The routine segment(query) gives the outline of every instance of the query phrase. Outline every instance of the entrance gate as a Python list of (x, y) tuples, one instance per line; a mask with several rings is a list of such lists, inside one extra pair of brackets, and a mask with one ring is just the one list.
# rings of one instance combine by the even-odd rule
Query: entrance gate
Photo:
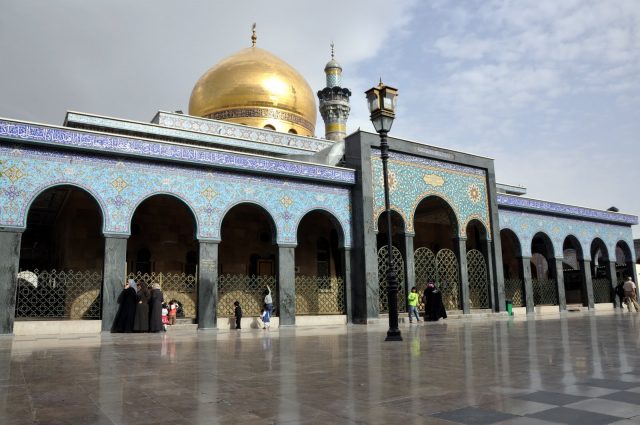
[(469, 300), (471, 308), (481, 309), (485, 309), (489, 308), (489, 290), (486, 261), (483, 254), (480, 251), (473, 249), (467, 252), (467, 265), (469, 284)]
[(428, 248), (422, 247), (417, 249), (414, 253), (416, 287), (421, 294), (426, 287), (427, 283), (434, 282), (442, 294), (443, 303), (447, 309), (455, 310), (460, 308), (460, 297), (458, 263), (457, 258), (452, 250), (446, 249), (441, 249), (436, 255)]
[[(388, 293), (387, 282), (388, 260), (388, 246), (386, 245), (379, 249), (378, 254), (378, 271), (379, 293), (379, 307), (381, 313), (388, 313)], [(397, 302), (398, 308), (398, 312), (406, 312), (406, 306), (404, 261), (401, 252), (394, 246), (392, 248), (392, 263), (397, 276), (398, 284)]]

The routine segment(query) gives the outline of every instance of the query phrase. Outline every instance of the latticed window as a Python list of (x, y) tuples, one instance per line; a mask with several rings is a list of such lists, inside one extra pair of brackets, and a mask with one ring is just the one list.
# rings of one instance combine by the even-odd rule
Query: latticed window
[(75, 271), (41, 270), (35, 269), (22, 271), (18, 275), (18, 283), (16, 303), (16, 318), (27, 319), (101, 319), (101, 303), (100, 296), (102, 284), (102, 273), (94, 271)]
[[(378, 252), (378, 260), (379, 304), (380, 312), (388, 313), (388, 289), (387, 285), (388, 257), (388, 246), (384, 245)], [(400, 251), (394, 245), (392, 248), (392, 262), (394, 270), (396, 273), (398, 283), (397, 302), (399, 312), (406, 312), (405, 285), (404, 260)]]

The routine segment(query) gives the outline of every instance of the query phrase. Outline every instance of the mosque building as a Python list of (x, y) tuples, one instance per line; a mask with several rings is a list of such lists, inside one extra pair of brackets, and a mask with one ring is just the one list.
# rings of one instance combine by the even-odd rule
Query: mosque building
[[(400, 283), (398, 309), (406, 312), (406, 292), (415, 285), (421, 292), (429, 281), (440, 287), (447, 310), (463, 314), (503, 312), (509, 299), (518, 313), (613, 308), (612, 288), (623, 276), (635, 275), (631, 226), (639, 223), (636, 216), (527, 198), (525, 188), (496, 184), (493, 159), (390, 137), (389, 176), (392, 228), (386, 226), (379, 134), (360, 131), (348, 134), (351, 91), (343, 86), (342, 67), (332, 54), (325, 68), (326, 86), (315, 94), (303, 76), (280, 58), (256, 45), (255, 30), (251, 46), (224, 59), (207, 71), (193, 87), (188, 113), (159, 111), (150, 123), (70, 111), (61, 126), (0, 118), (0, 334), (20, 333), (29, 329), (44, 332), (109, 331), (117, 308), (117, 298), (127, 277), (162, 287), (165, 299), (180, 303), (179, 317), (200, 329), (230, 328), (234, 300), (240, 301), (247, 317), (258, 316), (267, 285), (273, 291), (276, 325), (368, 323), (387, 313), (386, 260), (390, 248)], [(317, 138), (315, 126), (318, 111), (325, 122), (325, 138)], [(392, 247), (385, 242), (388, 230), (392, 232)]]

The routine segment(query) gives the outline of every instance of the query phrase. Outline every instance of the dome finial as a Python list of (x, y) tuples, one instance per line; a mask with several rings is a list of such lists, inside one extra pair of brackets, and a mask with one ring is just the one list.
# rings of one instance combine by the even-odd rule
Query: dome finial
[(330, 45), (331, 47), (331, 58), (333, 61), (334, 57), (334, 43), (332, 40)]
[(252, 26), (252, 34), (251, 39), (252, 43), (252, 47), (255, 47), (257, 39), (256, 30), (256, 23), (253, 23)]

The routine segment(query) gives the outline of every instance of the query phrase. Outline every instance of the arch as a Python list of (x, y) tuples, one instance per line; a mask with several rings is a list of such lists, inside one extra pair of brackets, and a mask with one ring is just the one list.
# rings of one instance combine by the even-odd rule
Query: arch
[(481, 251), (486, 256), (486, 243), (484, 246), (481, 242), (489, 239), (489, 233), (487, 228), (482, 221), (476, 218), (471, 218), (467, 223), (465, 229), (467, 251), (474, 249)]
[(523, 265), (521, 259), (523, 256), (521, 243), (516, 233), (511, 228), (503, 228), (500, 232), (502, 260), (503, 266), (504, 285), (505, 297), (511, 300), (514, 307), (523, 307), (526, 303), (524, 284), (524, 274)]
[[(604, 241), (597, 237), (591, 241), (590, 248), (591, 269), (594, 300), (595, 303), (609, 303), (612, 301), (611, 270), (608, 250)], [(613, 279), (617, 278), (614, 274)]]
[[(616, 244), (616, 266), (618, 277), (618, 281), (623, 280), (630, 275), (635, 281), (637, 276), (634, 276), (634, 259), (633, 254), (629, 246), (625, 240), (619, 240)], [(619, 253), (620, 255), (619, 249), (621, 252), (624, 263), (620, 263)]]
[(200, 228), (198, 217), (193, 207), (190, 202), (178, 194), (166, 191), (157, 191), (145, 195), (144, 197), (139, 198), (137, 202), (130, 211), (130, 215), (128, 218), (128, 232), (131, 233), (131, 226), (133, 218), (136, 212), (140, 205), (151, 198), (158, 196), (167, 196), (176, 199), (184, 204), (189, 212), (193, 220), (194, 230), (197, 239), (198, 232)]
[[(609, 261), (609, 253), (606, 245), (604, 241), (600, 238), (597, 237), (592, 240), (590, 250), (592, 264), (600, 266), (599, 260), (601, 257), (603, 261)], [(596, 254), (600, 253), (600, 255)]]
[(585, 277), (583, 269), (584, 265), (583, 261), (584, 257), (581, 243), (575, 235), (570, 234), (565, 237), (562, 247), (563, 250), (562, 271), (558, 270), (557, 273), (563, 272), (563, 281), (564, 285), (566, 302), (569, 304), (581, 304), (588, 307), (587, 289)]
[[(583, 244), (581, 242), (578, 237), (572, 234), (568, 234), (564, 239), (563, 244), (563, 251), (566, 249), (573, 249), (576, 251), (577, 259), (580, 260), (584, 260)], [(569, 245), (571, 248), (564, 248)]]
[(100, 195), (91, 188), (76, 182), (69, 182), (64, 181), (53, 184), (49, 184), (38, 187), (35, 191), (32, 192), (32, 195), (25, 204), (23, 211), (23, 228), (26, 230), (28, 213), (30, 210), (34, 201), (41, 195), (48, 190), (58, 187), (66, 186), (70, 186), (83, 191), (87, 193), (96, 203), (98, 205), (101, 216), (103, 235), (105, 230), (108, 216), (106, 213), (107, 209)]
[(431, 198), (437, 198), (442, 205), (446, 207), (445, 209), (449, 214), (454, 232), (456, 236), (461, 236), (459, 221), (459, 215), (454, 205), (453, 201), (441, 193), (425, 192), (412, 206), (409, 219), (413, 224), (413, 228), (415, 229), (415, 219), (416, 213), (421, 206)]
[(534, 305), (549, 304), (554, 305), (558, 305), (559, 301), (556, 281), (558, 273), (563, 273), (557, 270), (554, 252), (554, 245), (550, 237), (545, 232), (538, 232), (532, 237), (531, 244), (531, 256), (532, 281), (534, 300)]
[(326, 216), (331, 222), (334, 226), (338, 232), (339, 244), (339, 248), (344, 248), (345, 236), (346, 232), (342, 222), (338, 219), (334, 212), (326, 208), (318, 207), (314, 207), (307, 210), (302, 214), (297, 222), (295, 228), (296, 236), (299, 231), (300, 225), (304, 218), (311, 213), (315, 212), (319, 212)]
[(505, 247), (505, 243), (510, 245), (512, 248), (516, 248), (514, 253), (516, 257), (522, 257), (523, 253), (522, 252), (522, 246), (519, 238), (517, 234), (512, 229), (508, 228), (504, 228), (500, 230), (501, 244), (504, 253)]
[(241, 200), (227, 206), (220, 216), (220, 220), (218, 226), (217, 233), (221, 239), (222, 233), (222, 224), (228, 215), (230, 211), (236, 207), (243, 205), (251, 205), (256, 207), (266, 214), (269, 218), (269, 222), (272, 233), (272, 242), (276, 245), (278, 236), (281, 233), (278, 227), (273, 215), (270, 211), (268, 207), (257, 201), (253, 200)]
[[(403, 229), (404, 233), (408, 232), (408, 222), (406, 217), (404, 213), (398, 208), (391, 204), (390, 209), (392, 214), (394, 213), (398, 215), (402, 221)], [(374, 230), (376, 233), (379, 231), (379, 227), (380, 217), (387, 211), (383, 208), (378, 211), (374, 213)]]
[(541, 231), (534, 234), (531, 241), (531, 250), (532, 254), (535, 253), (542, 254), (541, 249), (545, 250), (545, 257), (548, 259), (555, 258), (554, 244), (549, 236), (544, 232)]

